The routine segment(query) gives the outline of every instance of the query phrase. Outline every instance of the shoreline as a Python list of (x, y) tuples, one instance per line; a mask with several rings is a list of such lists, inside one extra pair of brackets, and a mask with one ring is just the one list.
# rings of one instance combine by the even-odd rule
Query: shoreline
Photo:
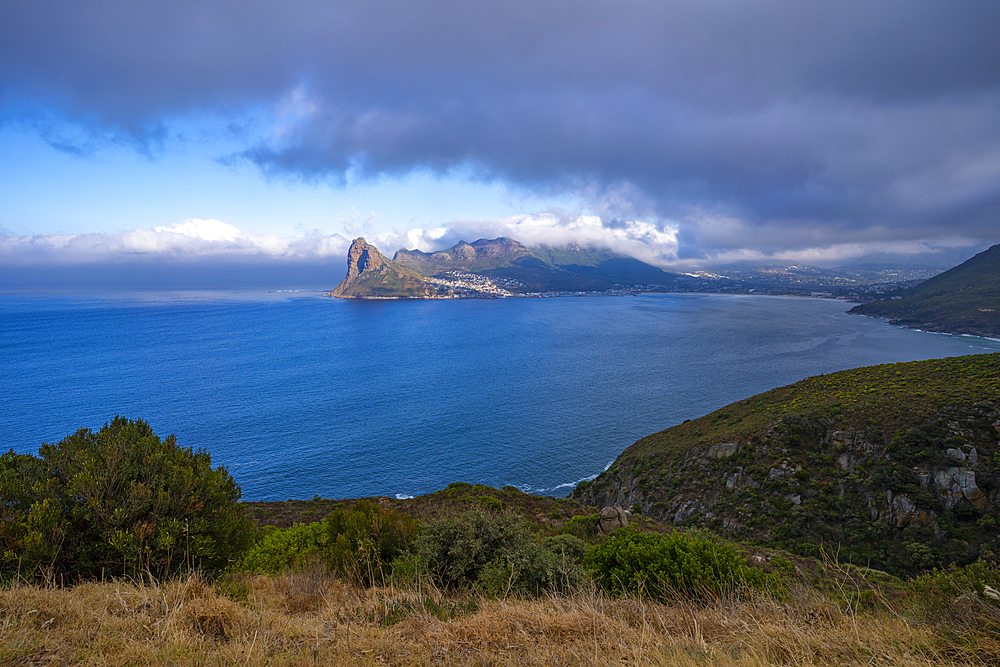
[(937, 328), (937, 325), (922, 323), (911, 323), (889, 317), (858, 312), (852, 312), (850, 309), (847, 313), (881, 321), (889, 325), (924, 333), (943, 335), (960, 336), (976, 338), (980, 338), (993, 341), (1000, 341), (1000, 337), (980, 331), (972, 330), (952, 330), (944, 328)]
[(335, 295), (331, 292), (325, 292), (320, 296), (351, 301), (378, 301), (471, 300), (499, 300), (532, 298), (536, 299), (549, 298), (608, 297), (638, 296), (645, 294), (706, 294), (756, 297), (761, 296), (814, 299), (858, 304), (862, 302), (842, 296), (794, 293), (790, 292), (728, 291), (702, 290), (664, 290), (633, 288), (619, 289), (600, 291), (535, 292), (527, 293), (513, 293), (506, 295), (481, 294), (477, 295), (461, 295), (387, 296)]

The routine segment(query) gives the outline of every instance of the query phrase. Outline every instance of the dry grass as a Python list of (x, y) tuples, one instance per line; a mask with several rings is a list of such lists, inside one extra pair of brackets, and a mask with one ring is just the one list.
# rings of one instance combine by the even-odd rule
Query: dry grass
[(988, 635), (973, 637), (911, 622), (894, 613), (850, 614), (809, 588), (780, 601), (764, 596), (744, 598), (734, 594), (710, 603), (677, 602), (665, 605), (637, 599), (611, 599), (594, 591), (534, 600), (475, 600), (443, 597), (437, 590), (360, 589), (310, 570), (276, 577), (259, 576), (229, 579), (214, 585), (197, 576), (161, 584), (88, 583), (64, 590), (17, 584), (0, 588), (0, 665), (214, 665), (219, 664), (334, 665), (892, 665), (996, 664), (1000, 644)]

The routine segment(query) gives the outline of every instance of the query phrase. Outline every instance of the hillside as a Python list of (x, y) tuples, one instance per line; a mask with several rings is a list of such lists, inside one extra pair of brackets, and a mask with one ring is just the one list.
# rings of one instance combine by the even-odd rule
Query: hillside
[(1000, 553), (998, 493), (1000, 489), (1000, 355), (981, 355), (871, 367), (814, 377), (749, 398), (640, 440), (624, 451), (607, 471), (576, 488), (571, 497), (592, 505), (620, 504), (667, 523), (707, 527), (735, 538), (779, 546), (801, 554), (816, 555), (822, 545), (842, 559), (903, 575), (949, 562), (969, 563), (985, 552)]
[(478, 272), (509, 266), (521, 259), (534, 257), (530, 251), (516, 240), (500, 237), (492, 240), (480, 239), (470, 244), (463, 241), (448, 249), (431, 253), (427, 253), (417, 250), (398, 250), (392, 260), (426, 275), (431, 275), (447, 270), (459, 270)]
[(575, 245), (558, 247), (544, 246), (530, 249), (514, 239), (502, 237), (492, 240), (480, 239), (472, 243), (460, 242), (451, 248), (429, 254), (418, 250), (400, 250), (394, 255), (393, 262), (427, 276), (440, 276), (451, 270), (479, 274), (511, 284), (513, 291), (527, 292), (548, 291), (601, 291), (613, 288), (640, 285), (670, 286), (686, 276), (662, 270), (631, 257), (620, 255), (604, 249), (585, 248)]
[(929, 331), (996, 337), (1000, 336), (1000, 243), (963, 263), (916, 286), (890, 295), (888, 300), (871, 302), (854, 307), (848, 312), (870, 316), (889, 318), (891, 323)]

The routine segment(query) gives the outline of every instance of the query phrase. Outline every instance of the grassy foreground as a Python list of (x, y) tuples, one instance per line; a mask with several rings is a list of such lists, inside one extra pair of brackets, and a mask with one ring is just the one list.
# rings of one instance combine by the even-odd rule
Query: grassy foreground
[[(307, 568), (281, 575), (231, 575), (210, 583), (197, 574), (163, 583), (101, 582), (60, 589), (13, 583), (0, 588), (0, 665), (190, 665), (243, 664), (294, 665), (806, 665), (1000, 665), (1000, 610), (974, 594), (919, 598), (922, 605), (884, 599), (860, 612), (845, 602), (845, 587), (826, 594), (804, 582), (777, 595), (731, 592), (707, 601), (678, 600), (665, 604), (632, 597), (612, 598), (591, 588), (569, 595), (525, 600), (446, 595), (428, 586), (360, 588), (329, 575), (324, 570)], [(856, 578), (858, 571), (840, 570), (840, 574)]]

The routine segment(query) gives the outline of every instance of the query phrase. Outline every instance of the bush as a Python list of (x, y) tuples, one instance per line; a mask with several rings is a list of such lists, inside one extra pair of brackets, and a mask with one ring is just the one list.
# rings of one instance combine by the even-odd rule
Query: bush
[(560, 531), (564, 533), (578, 538), (584, 540), (595, 538), (598, 534), (597, 526), (598, 527), (600, 516), (598, 512), (590, 515), (578, 515), (571, 518)]
[(218, 571), (237, 559), (254, 537), (254, 527), (239, 504), (240, 490), (225, 468), (212, 469), (209, 453), (178, 447), (173, 435), (161, 440), (146, 422), (118, 417), (95, 433), (85, 428), (55, 444), (42, 444), (38, 457), (9, 453), (0, 458), (0, 488), (3, 492), (4, 527), (0, 529), (6, 569), (12, 571), (15, 559), (21, 572), (43, 573), (50, 581), (57, 575), (70, 580), (120, 574), (135, 576), (147, 572), (159, 578), (190, 567)]
[(419, 523), (411, 517), (392, 510), (383, 510), (376, 503), (366, 500), (355, 503), (352, 507), (335, 509), (324, 521), (305, 524), (297, 524), (287, 529), (274, 529), (264, 535), (243, 557), (243, 566), (248, 569), (277, 573), (307, 566), (319, 560), (328, 569), (361, 585), (383, 584), (387, 579), (392, 561), (404, 553), (419, 531)]
[(971, 629), (976, 628), (995, 637), (1000, 636), (1000, 601), (985, 593), (986, 586), (1000, 590), (1000, 564), (988, 556), (961, 568), (953, 564), (944, 569), (937, 569), (909, 580), (903, 585), (907, 595), (902, 603), (907, 608), (907, 612), (928, 623), (957, 630), (960, 636)]
[(375, 502), (361, 501), (346, 509), (341, 507), (333, 511), (324, 522), (326, 533), (326, 559), (331, 569), (339, 574), (364, 585), (384, 584), (391, 572), (390, 563), (405, 551), (420, 531), (420, 524), (411, 517), (393, 510), (383, 510)]
[[(37, 507), (34, 515), (30, 512), (34, 501), (32, 490), (39, 485), (43, 486), (46, 475), (41, 461), (34, 456), (16, 454), (12, 450), (0, 457), (0, 575), (5, 571), (5, 566), (13, 568), (21, 561), (32, 563), (50, 561), (54, 546), (48, 543), (61, 541), (61, 534), (52, 527), (40, 532), (38, 528), (43, 514), (50, 520), (53, 514), (51, 504)], [(29, 540), (29, 522), (37, 525)]]
[(312, 556), (318, 556), (324, 552), (327, 544), (327, 530), (323, 521), (306, 524), (296, 524), (288, 529), (273, 529), (268, 532), (251, 548), (247, 551), (242, 560), (243, 567), (250, 570), (277, 573), (296, 565), (304, 563)]
[[(446, 588), (471, 588), (489, 596), (501, 597), (511, 593), (530, 595), (552, 590), (568, 590), (579, 585), (585, 576), (578, 560), (556, 553), (535, 541), (525, 521), (514, 513), (491, 514), (476, 509), (457, 515), (441, 519), (427, 526), (415, 544), (415, 550), (439, 586)], [(567, 551), (577, 554), (583, 549), (575, 538), (562, 535), (562, 541), (570, 545)], [(557, 540), (556, 546), (567, 546)]]
[(679, 533), (665, 535), (641, 533), (628, 528), (617, 531), (613, 536), (592, 548), (584, 560), (600, 585), (609, 592), (638, 594), (663, 599), (677, 593), (690, 595), (717, 594), (730, 584), (746, 584), (757, 587), (763, 586), (766, 580), (763, 572), (748, 567), (735, 549), (731, 546)]

